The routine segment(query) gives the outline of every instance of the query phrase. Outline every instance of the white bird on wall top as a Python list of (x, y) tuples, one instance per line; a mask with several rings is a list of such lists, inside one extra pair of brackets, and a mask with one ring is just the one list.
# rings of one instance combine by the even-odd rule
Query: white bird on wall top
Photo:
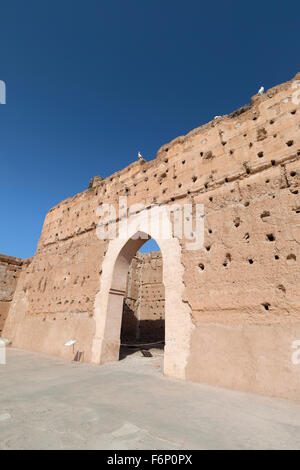
[(263, 86), (259, 89), (258, 94), (262, 95), (264, 92), (264, 87)]
[(140, 152), (138, 152), (138, 159), (142, 160), (141, 159), (143, 160), (143, 158)]

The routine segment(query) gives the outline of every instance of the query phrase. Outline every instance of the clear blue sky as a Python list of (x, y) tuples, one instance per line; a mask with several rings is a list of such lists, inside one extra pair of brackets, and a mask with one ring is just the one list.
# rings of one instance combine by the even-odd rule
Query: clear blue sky
[(139, 150), (148, 159), (154, 158), (160, 146), (219, 115), (228, 113), (247, 103), (262, 84), (268, 88), (292, 78), (299, 69), (299, 29), (300, 1), (226, 1), (202, 2), (198, 0), (84, 0), (7, 0), (1, 2), (0, 53), (0, 79), (7, 83), (7, 105), (0, 105), (0, 148), (1, 170), (0, 205), (1, 212), (0, 253), (26, 258), (34, 254), (45, 216), (48, 210), (62, 200), (86, 189), (92, 175), (107, 176), (134, 161)]

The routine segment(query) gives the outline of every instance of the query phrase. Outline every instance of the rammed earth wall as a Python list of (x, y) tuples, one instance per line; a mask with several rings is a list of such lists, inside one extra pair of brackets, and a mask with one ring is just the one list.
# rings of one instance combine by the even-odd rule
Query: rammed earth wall
[(251, 104), (229, 115), (223, 116), (161, 147), (155, 159), (149, 162), (137, 161), (106, 179), (94, 178), (88, 190), (62, 202), (47, 213), (36, 254), (31, 263), (22, 272), (4, 330), (5, 336), (10, 338), (14, 346), (70, 358), (73, 353), (63, 345), (68, 340), (74, 338), (86, 361), (100, 363), (116, 359), (119, 345), (123, 299), (125, 292), (123, 277), (127, 275), (129, 265), (139, 246), (130, 241), (124, 246), (114, 240), (99, 240), (96, 233), (98, 221), (97, 208), (104, 203), (114, 204), (117, 219), (119, 196), (126, 196), (128, 205), (142, 203), (149, 208), (159, 204), (204, 204), (204, 247), (188, 251), (185, 239), (157, 240), (162, 252), (166, 331), (165, 375), (258, 393), (300, 399), (300, 366), (291, 362), (292, 342), (300, 338), (299, 250), (300, 242), (300, 111), (296, 91), (300, 84), (299, 74), (292, 80), (253, 98)]

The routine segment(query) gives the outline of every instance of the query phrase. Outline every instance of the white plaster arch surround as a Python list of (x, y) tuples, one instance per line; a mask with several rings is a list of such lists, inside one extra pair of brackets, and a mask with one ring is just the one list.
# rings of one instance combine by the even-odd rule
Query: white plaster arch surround
[(96, 296), (94, 306), (95, 334), (92, 347), (92, 362), (100, 364), (119, 360), (120, 334), (122, 318), (123, 302), (126, 286), (127, 275), (132, 258), (149, 237), (153, 238), (158, 244), (162, 253), (163, 265), (163, 281), (165, 289), (165, 335), (164, 374), (168, 376), (184, 379), (189, 353), (193, 324), (191, 318), (189, 305), (182, 300), (185, 287), (183, 280), (184, 268), (181, 262), (181, 246), (178, 239), (172, 236), (172, 227), (170, 219), (164, 219), (165, 226), (163, 236), (159, 237), (156, 230), (149, 223), (149, 217), (157, 217), (157, 208), (154, 207), (129, 217), (127, 221), (127, 235), (113, 239), (109, 242), (108, 249), (102, 264), (102, 273), (100, 277), (100, 290)]

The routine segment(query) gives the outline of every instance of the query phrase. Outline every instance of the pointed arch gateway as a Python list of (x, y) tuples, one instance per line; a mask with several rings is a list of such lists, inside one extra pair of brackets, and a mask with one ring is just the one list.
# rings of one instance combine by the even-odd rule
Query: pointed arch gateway
[(100, 288), (94, 302), (94, 316), (96, 324), (92, 348), (92, 362), (99, 364), (116, 361), (119, 357), (121, 322), (122, 324), (123, 302), (125, 294), (128, 270), (133, 257), (144, 243), (151, 238), (155, 239), (161, 251), (163, 263), (163, 282), (165, 289), (165, 340), (164, 363), (164, 374), (173, 377), (184, 379), (189, 354), (191, 337), (193, 326), (190, 314), (190, 306), (182, 300), (185, 287), (183, 281), (184, 268), (181, 262), (181, 246), (179, 240), (172, 236), (171, 224), (169, 228), (169, 237), (159, 238), (149, 227), (144, 214), (140, 213), (129, 219), (126, 238), (117, 238), (110, 241), (102, 266), (102, 273), (100, 277)]

